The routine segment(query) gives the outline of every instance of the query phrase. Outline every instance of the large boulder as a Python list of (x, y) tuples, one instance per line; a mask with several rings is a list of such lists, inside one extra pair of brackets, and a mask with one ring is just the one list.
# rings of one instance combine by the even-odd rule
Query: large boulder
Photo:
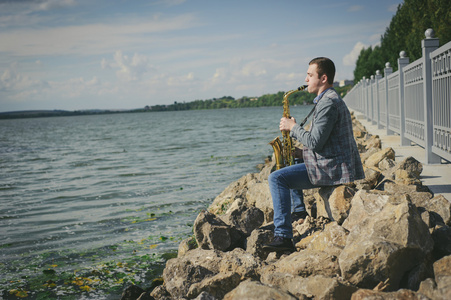
[(209, 206), (208, 211), (214, 214), (220, 215), (225, 213), (231, 204), (237, 199), (246, 199), (246, 196), (245, 196), (249, 186), (258, 181), (258, 174), (251, 173), (243, 176), (238, 180), (232, 183), (227, 187), (214, 199), (213, 203)]
[(224, 253), (223, 258), (220, 263), (219, 268), (219, 273), (238, 273), (241, 280), (248, 279), (259, 279), (260, 275), (260, 271), (263, 266), (262, 260), (256, 256), (251, 254), (240, 248), (237, 248), (232, 251)]
[(246, 252), (247, 252), (258, 257), (262, 259), (266, 259), (268, 255), (269, 254), (267, 250), (263, 249), (263, 245), (267, 244), (271, 242), (274, 236), (273, 231), (271, 230), (259, 229), (255, 229), (247, 239), (246, 242)]
[(451, 256), (447, 256), (435, 262), (433, 266), (435, 277), (435, 279), (429, 278), (422, 282), (418, 291), (420, 293), (426, 295), (430, 299), (451, 299)]
[[(434, 244), (427, 226), (422, 220), (416, 208), (411, 202), (408, 195), (388, 195), (381, 192), (360, 190), (354, 197), (351, 203), (352, 207), (343, 227), (350, 231), (346, 245), (339, 257), (339, 262), (343, 278), (355, 285), (365, 288), (372, 288), (388, 278), (390, 282), (389, 290), (395, 290), (403, 286), (410, 288), (418, 287), (420, 281), (426, 278), (428, 268), (427, 263)], [(413, 278), (417, 278), (417, 282), (412, 282)], [(423, 274), (412, 274), (416, 271)]]
[(278, 260), (278, 261), (262, 270), (262, 275), (269, 273), (282, 273), (295, 275), (303, 277), (307, 277), (313, 275), (322, 275), (332, 277), (340, 275), (340, 270), (337, 257), (329, 254), (323, 251), (306, 249), (299, 252), (295, 252)]
[(342, 224), (347, 217), (349, 210), (351, 206), (351, 201), (355, 193), (353, 189), (348, 186), (342, 185), (336, 187), (321, 187), (316, 195), (317, 203), (317, 217), (321, 216), (337, 222), (338, 224)]
[(260, 276), (260, 271), (263, 265), (262, 260), (255, 256), (239, 248), (233, 250), (228, 252), (223, 252), (215, 250), (204, 250), (199, 248), (186, 252), (184, 256), (172, 259), (167, 262), (166, 267), (163, 272), (164, 286), (165, 290), (175, 299), (179, 299), (185, 297), (192, 299), (204, 292), (218, 299), (222, 299), (224, 295), (236, 287), (242, 280), (251, 279), (259, 280)]
[(249, 208), (246, 204), (246, 200), (238, 199), (232, 203), (232, 204), (224, 215), (220, 217), (225, 223), (232, 227), (233, 227), (242, 232), (245, 236), (249, 236), (253, 230), (259, 227), (263, 224), (264, 220), (264, 214), (259, 208), (251, 206)]
[(204, 210), (197, 217), (194, 223), (193, 229), (196, 240), (199, 247), (203, 249), (215, 249), (223, 251), (230, 248), (234, 241), (232, 239), (231, 228), (219, 218), (215, 215)]
[(224, 300), (240, 300), (244, 299), (251, 300), (260, 300), (264, 299), (283, 300), (294, 300), (298, 299), (288, 293), (276, 287), (272, 287), (265, 285), (260, 282), (256, 281), (247, 280), (239, 284), (237, 288), (225, 295)]
[(205, 279), (200, 282), (195, 283), (190, 286), (188, 292), (186, 296), (191, 299), (192, 299), (204, 292), (208, 293), (208, 295), (212, 296), (216, 299), (221, 299), (229, 292), (239, 285), (240, 281), (240, 275), (236, 273), (230, 272), (228, 273), (219, 273)]
[(261, 282), (270, 286), (275, 286), (295, 296), (299, 299), (321, 299), (348, 300), (357, 289), (357, 288), (344, 281), (338, 277), (331, 277), (320, 275), (316, 275), (307, 277), (303, 277), (285, 273), (275, 272), (277, 273), (270, 273), (262, 274)]
[(403, 300), (407, 299), (412, 300), (431, 300), (423, 294), (406, 289), (401, 289), (397, 291), (393, 292), (388, 292), (373, 290), (364, 289), (360, 289), (352, 295), (351, 300)]
[(394, 148), (389, 147), (378, 151), (367, 158), (364, 163), (368, 168), (377, 167), (380, 162), (386, 158), (393, 159), (394, 161), (395, 157), (395, 153), (393, 149)]
[(256, 182), (250, 185), (247, 190), (245, 196), (250, 206), (254, 206), (259, 209), (264, 213), (264, 220), (266, 223), (272, 221), (274, 212), (273, 213), (273, 208), (272, 199), (269, 188), (268, 181), (264, 181), (260, 182)]
[(163, 271), (164, 286), (173, 298), (178, 299), (186, 296), (190, 290), (191, 286), (215, 275), (219, 273), (220, 265), (224, 253), (216, 250), (204, 250), (199, 248), (187, 252), (185, 255), (179, 258), (174, 258), (167, 261), (165, 269)]
[(316, 233), (300, 241), (296, 246), (297, 247), (301, 248), (305, 247), (307, 249), (322, 251), (331, 255), (338, 257), (346, 245), (347, 235), (350, 233), (336, 222), (332, 222), (324, 225), (324, 230), (316, 232)]

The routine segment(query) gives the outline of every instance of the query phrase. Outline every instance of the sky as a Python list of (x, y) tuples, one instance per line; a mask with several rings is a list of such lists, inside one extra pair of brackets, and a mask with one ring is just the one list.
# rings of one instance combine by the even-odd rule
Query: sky
[(377, 46), (402, 0), (331, 0), (327, 1), (281, 0), (22, 0), (0, 0), (0, 112), (26, 110), (42, 110), (129, 109), (230, 96), (235, 98), (259, 96), (294, 89), (304, 83), (309, 60), (321, 56), (332, 58), (337, 68), (336, 81), (352, 79), (356, 61), (361, 49)]

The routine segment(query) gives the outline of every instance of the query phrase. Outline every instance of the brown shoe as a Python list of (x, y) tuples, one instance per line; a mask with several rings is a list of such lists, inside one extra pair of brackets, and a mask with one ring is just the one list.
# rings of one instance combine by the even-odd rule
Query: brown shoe
[(288, 238), (284, 238), (279, 236), (275, 236), (272, 243), (263, 245), (263, 249), (272, 252), (278, 252), (287, 251), (294, 252), (295, 248), (293, 244), (292, 239)]

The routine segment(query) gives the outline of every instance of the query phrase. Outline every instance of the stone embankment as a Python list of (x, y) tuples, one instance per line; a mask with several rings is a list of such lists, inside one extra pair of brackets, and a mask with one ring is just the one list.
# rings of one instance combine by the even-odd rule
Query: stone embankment
[(326, 187), (304, 191), (306, 204), (309, 216), (304, 222), (294, 225), (294, 240), (297, 250), (293, 253), (266, 253), (261, 246), (272, 240), (273, 210), (267, 180), (273, 165), (270, 161), (265, 164), (259, 173), (249, 174), (232, 183), (216, 198), (208, 209), (200, 213), (195, 221), (193, 237), (182, 242), (179, 247), (178, 257), (168, 261), (163, 273), (163, 284), (147, 292), (135, 286), (128, 288), (121, 299), (259, 299), (451, 299), (451, 203), (441, 195), (435, 195), (419, 180), (423, 166), (413, 156), (397, 163), (393, 148), (382, 149), (379, 137), (371, 135), (354, 117), (354, 133), (364, 165), (366, 178), (352, 184), (333, 187)]

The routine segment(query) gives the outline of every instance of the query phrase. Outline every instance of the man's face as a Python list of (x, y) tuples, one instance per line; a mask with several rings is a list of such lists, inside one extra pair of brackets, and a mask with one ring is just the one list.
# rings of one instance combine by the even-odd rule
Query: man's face
[(307, 82), (308, 86), (308, 92), (311, 93), (318, 94), (318, 92), (322, 86), (325, 81), (326, 76), (324, 75), (323, 74), (320, 78), (318, 75), (317, 68), (317, 64), (310, 64), (308, 68), (307, 75), (305, 81)]

